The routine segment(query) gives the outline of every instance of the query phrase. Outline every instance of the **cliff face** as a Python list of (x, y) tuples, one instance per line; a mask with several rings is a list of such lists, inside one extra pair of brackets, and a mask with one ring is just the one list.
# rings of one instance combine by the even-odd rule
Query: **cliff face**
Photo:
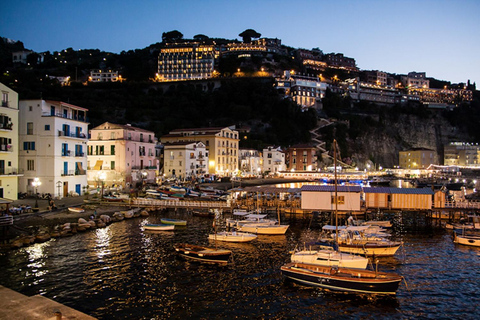
[(469, 141), (468, 135), (457, 128), (450, 125), (448, 121), (440, 114), (433, 114), (430, 118), (425, 118), (413, 115), (402, 114), (397, 117), (384, 119), (378, 127), (371, 127), (356, 139), (348, 141), (350, 150), (352, 150), (352, 157), (360, 169), (363, 169), (369, 160), (376, 164), (388, 168), (392, 168), (399, 164), (399, 152), (413, 148), (424, 148), (435, 150), (438, 155), (438, 163), (443, 164), (443, 146), (453, 141)]

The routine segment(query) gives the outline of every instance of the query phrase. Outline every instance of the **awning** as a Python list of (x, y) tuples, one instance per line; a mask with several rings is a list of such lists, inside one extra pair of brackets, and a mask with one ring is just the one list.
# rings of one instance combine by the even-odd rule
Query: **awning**
[(103, 161), (104, 160), (97, 160), (95, 165), (93, 169), (94, 170), (100, 170), (102, 169)]
[(77, 162), (76, 165), (78, 174), (85, 174), (85, 170), (82, 167), (82, 162)]

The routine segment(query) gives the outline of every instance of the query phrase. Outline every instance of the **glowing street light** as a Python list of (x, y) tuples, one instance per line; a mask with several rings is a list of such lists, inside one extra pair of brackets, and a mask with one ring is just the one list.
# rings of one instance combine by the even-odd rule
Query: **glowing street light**
[(35, 203), (35, 208), (39, 209), (38, 208), (38, 188), (41, 184), (41, 182), (39, 178), (37, 177), (35, 177), (33, 183), (32, 181), (32, 185), (35, 189), (36, 200)]
[(101, 172), (99, 175), (99, 179), (101, 182), (101, 200), (103, 200), (104, 196), (104, 186), (106, 178), (106, 176), (105, 172)]

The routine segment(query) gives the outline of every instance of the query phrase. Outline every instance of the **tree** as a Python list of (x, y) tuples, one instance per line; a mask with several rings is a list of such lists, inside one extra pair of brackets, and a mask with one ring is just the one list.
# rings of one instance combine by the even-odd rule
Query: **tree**
[(169, 42), (174, 42), (182, 39), (183, 38), (183, 34), (180, 32), (176, 30), (172, 30), (174, 31), (164, 32), (162, 35), (162, 40), (164, 43)]
[(201, 34), (198, 34), (193, 37), (193, 39), (197, 41), (205, 41), (209, 40), (209, 37), (205, 35)]
[(254, 38), (260, 38), (261, 34), (252, 29), (248, 29), (239, 34), (239, 36), (243, 38), (243, 42), (246, 43), (250, 43), (253, 37)]

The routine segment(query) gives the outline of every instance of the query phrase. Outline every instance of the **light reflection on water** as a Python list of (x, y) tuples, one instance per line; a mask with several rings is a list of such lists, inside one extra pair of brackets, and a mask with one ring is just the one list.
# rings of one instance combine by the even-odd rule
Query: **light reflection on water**
[[(394, 271), (406, 277), (407, 286), (402, 284), (396, 297), (379, 298), (329, 293), (316, 289), (305, 288), (286, 282), (279, 270), (280, 266), (289, 260), (289, 251), (319, 235), (320, 227), (314, 223), (311, 230), (306, 230), (311, 221), (291, 221), (291, 228), (283, 236), (259, 236), (254, 242), (241, 244), (217, 242), (218, 247), (228, 248), (234, 252), (234, 263), (225, 267), (209, 266), (183, 260), (175, 255), (172, 244), (180, 242), (215, 245), (206, 235), (213, 231), (211, 219), (190, 216), (181, 211), (153, 215), (149, 217), (126, 220), (107, 227), (1, 254), (0, 261), (3, 271), (0, 276), (0, 284), (29, 295), (41, 294), (101, 319), (187, 319), (210, 318), (264, 319), (359, 318), (451, 318), (474, 319), (479, 290), (478, 271), (480, 267), (479, 249), (454, 245), (450, 234), (398, 234), (405, 243), (404, 249), (405, 255), (379, 259), (381, 271)], [(158, 223), (163, 216), (188, 220), (187, 227), (172, 231), (142, 232), (144, 223)]]

